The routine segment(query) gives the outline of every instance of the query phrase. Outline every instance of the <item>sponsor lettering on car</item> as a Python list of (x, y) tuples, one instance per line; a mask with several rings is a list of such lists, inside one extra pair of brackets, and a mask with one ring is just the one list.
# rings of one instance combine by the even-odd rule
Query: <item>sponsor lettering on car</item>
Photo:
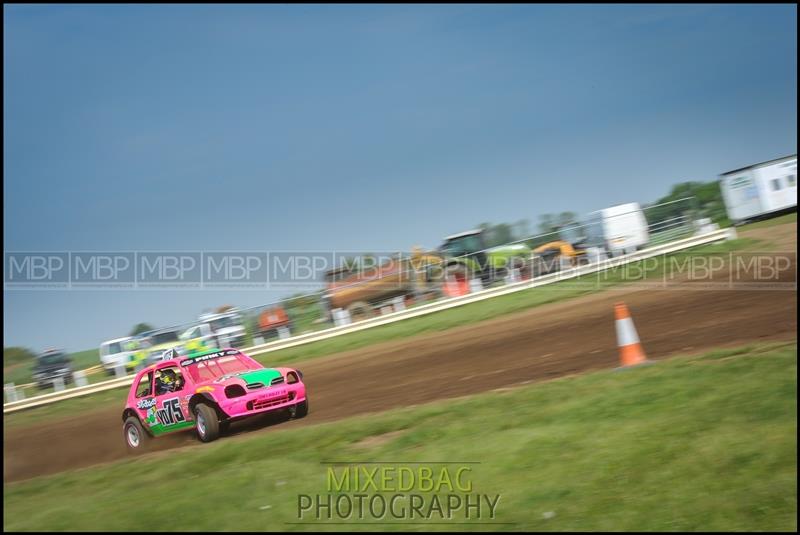
[(137, 406), (137, 408), (142, 409), (147, 409), (153, 407), (156, 403), (156, 399), (154, 398), (147, 398), (149, 399), (145, 399), (138, 401)]
[(181, 361), (181, 367), (187, 367), (195, 363), (217, 358), (224, 356), (235, 355), (239, 354), (239, 351), (235, 349), (228, 349), (222, 350), (216, 352), (195, 357), (186, 359)]

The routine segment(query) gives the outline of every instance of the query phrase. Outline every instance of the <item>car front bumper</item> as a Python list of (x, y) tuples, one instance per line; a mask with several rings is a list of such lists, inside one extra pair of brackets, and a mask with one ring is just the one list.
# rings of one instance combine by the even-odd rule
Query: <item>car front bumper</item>
[(249, 391), (245, 396), (227, 399), (219, 406), (231, 420), (237, 419), (276, 410), (283, 409), (302, 402), (306, 399), (305, 385), (301, 383), (289, 385), (281, 385)]

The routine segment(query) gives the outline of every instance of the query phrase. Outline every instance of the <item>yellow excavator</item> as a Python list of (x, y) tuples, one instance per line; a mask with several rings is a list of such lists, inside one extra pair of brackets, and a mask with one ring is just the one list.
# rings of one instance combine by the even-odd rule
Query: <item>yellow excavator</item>
[(587, 238), (580, 231), (580, 226), (566, 226), (559, 229), (559, 239), (540, 245), (532, 250), (533, 264), (533, 275), (538, 276), (554, 272), (566, 267), (573, 267), (588, 263), (587, 251), (584, 245)]

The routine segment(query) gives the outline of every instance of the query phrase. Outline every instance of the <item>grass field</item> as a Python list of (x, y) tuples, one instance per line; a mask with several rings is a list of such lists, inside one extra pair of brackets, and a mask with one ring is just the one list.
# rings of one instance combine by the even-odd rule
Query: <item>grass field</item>
[[(542, 305), (596, 292), (603, 289), (625, 284), (622, 273), (610, 271), (600, 277), (593, 275), (518, 292), (390, 324), (256, 356), (257, 360), (269, 366), (288, 364), (297, 364), (309, 359), (364, 347), (381, 342), (407, 338), (421, 334), (441, 331), (462, 325), (478, 322)], [(116, 389), (6, 415), (4, 419), (4, 426), (28, 425), (75, 414), (87, 408), (96, 408), (98, 404), (110, 403), (122, 406), (127, 393), (127, 389)], [(667, 259), (679, 260), (690, 254), (713, 254), (765, 246), (762, 241), (745, 238), (694, 248), (689, 252), (683, 252), (657, 258), (647, 273), (646, 279), (660, 280)], [(103, 376), (95, 375), (92, 380), (102, 380)]]
[(786, 214), (776, 217), (756, 222), (743, 225), (738, 229), (741, 231), (774, 226), (783, 224), (796, 223), (797, 219), (797, 211), (792, 213)]
[(294, 428), (289, 423), (271, 433), (250, 434), (99, 467), (4, 486), (4, 530), (346, 530), (375, 529), (376, 525), (352, 524), (340, 525), (296, 524), (298, 494), (326, 494), (326, 461), (389, 462), (395, 467), (436, 461), (471, 462), (473, 491), (501, 496), (492, 524), (381, 525), (380, 529), (543, 530), (796, 530), (797, 482), (797, 424), (796, 343), (749, 346), (672, 359), (632, 370), (601, 372), (314, 426)]

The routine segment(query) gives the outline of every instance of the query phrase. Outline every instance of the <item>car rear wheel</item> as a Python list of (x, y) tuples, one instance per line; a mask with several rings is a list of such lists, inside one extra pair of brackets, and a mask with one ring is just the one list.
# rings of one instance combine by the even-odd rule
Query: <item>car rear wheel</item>
[(210, 442), (217, 439), (220, 433), (220, 424), (215, 410), (206, 404), (200, 403), (194, 408), (195, 418), (195, 425), (199, 439), (203, 442)]
[(137, 417), (133, 416), (129, 416), (125, 421), (123, 427), (123, 435), (129, 452), (140, 452), (145, 450), (148, 444), (150, 438)]
[(291, 406), (288, 409), (289, 417), (292, 419), (299, 419), (305, 417), (308, 413), (308, 397), (305, 400), (301, 402)]

